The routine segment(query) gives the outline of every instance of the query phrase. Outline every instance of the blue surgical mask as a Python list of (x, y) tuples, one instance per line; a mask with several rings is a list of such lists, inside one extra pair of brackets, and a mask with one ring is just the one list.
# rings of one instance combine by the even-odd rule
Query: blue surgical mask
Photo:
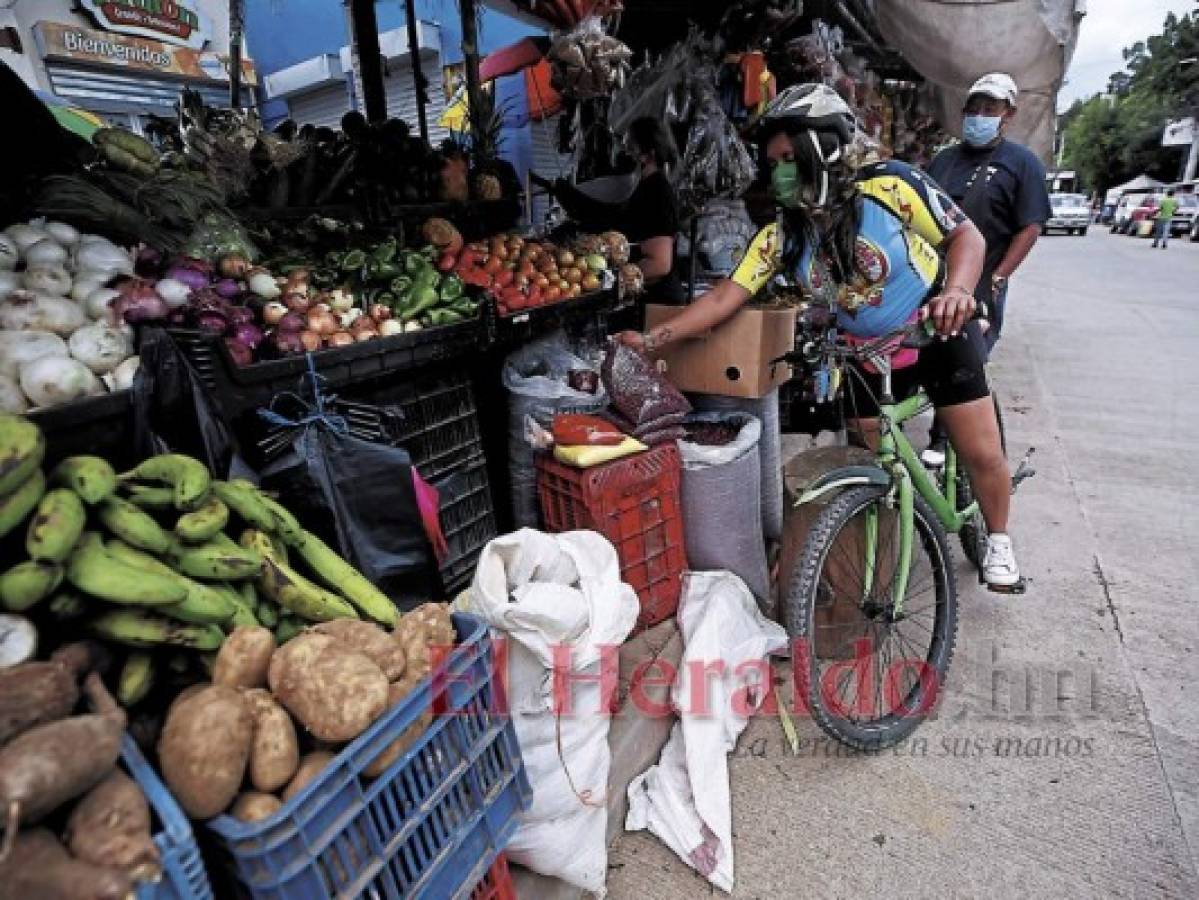
[(975, 147), (984, 147), (993, 142), (999, 135), (1003, 119), (999, 116), (966, 115), (963, 120), (963, 138), (966, 143)]

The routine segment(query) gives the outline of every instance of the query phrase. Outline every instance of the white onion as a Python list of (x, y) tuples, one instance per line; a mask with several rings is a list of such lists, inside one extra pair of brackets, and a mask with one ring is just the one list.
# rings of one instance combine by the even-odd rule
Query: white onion
[(185, 305), (188, 301), (192, 292), (188, 286), (179, 280), (164, 278), (156, 282), (154, 289), (171, 310)]
[(60, 297), (64, 297), (71, 291), (72, 281), (70, 276), (62, 267), (33, 267), (26, 270), (22, 277), (23, 286), (28, 290)]
[(41, 226), (55, 241), (67, 248), (73, 248), (79, 244), (81, 237), (79, 231), (67, 223), (52, 221), (47, 221)]
[(55, 406), (88, 396), (105, 392), (102, 383), (86, 366), (76, 360), (56, 357), (49, 357), (32, 361), (21, 368), (20, 386), (33, 405), (39, 407)]
[(21, 276), (12, 271), (0, 269), (0, 298), (6, 296), (13, 291), (21, 288)]
[(68, 346), (72, 357), (81, 362), (96, 374), (104, 374), (113, 370), (131, 354), (131, 347), (124, 333), (120, 330), (100, 322), (96, 322), (76, 330), (69, 339)]
[(7, 271), (14, 269), (20, 258), (20, 251), (15, 241), (6, 234), (0, 234), (0, 270)]
[(15, 223), (3, 231), (15, 244), (22, 255), (28, 247), (41, 240), (45, 239), (50, 236), (42, 229), (26, 223)]
[(263, 299), (272, 300), (280, 297), (281, 291), (274, 277), (264, 270), (256, 270), (250, 274), (247, 283), (251, 291)]
[(69, 353), (66, 342), (56, 334), (43, 331), (1, 331), (0, 336), (0, 376), (16, 379), (19, 375), (20, 367), (31, 360), (50, 356), (67, 357)]
[(45, 238), (29, 246), (24, 253), (25, 264), (30, 268), (51, 268), (55, 267), (64, 268), (68, 258), (67, 250), (51, 238)]
[(134, 378), (140, 365), (140, 356), (132, 356), (122, 362), (109, 376), (112, 382), (111, 389), (115, 391), (128, 389), (132, 387)]
[(75, 269), (80, 270), (91, 269), (132, 275), (134, 268), (132, 259), (128, 254), (102, 237), (91, 241), (90, 236), (82, 239), (75, 253)]
[(21, 414), (28, 410), (28, 401), (17, 382), (11, 377), (0, 375), (0, 412), (12, 414)]
[(88, 294), (84, 301), (83, 306), (88, 317), (94, 320), (101, 320), (111, 324), (115, 322), (116, 315), (112, 305), (114, 301), (120, 297), (120, 293), (114, 289), (100, 286)]
[(84, 270), (75, 273), (69, 297), (79, 303), (84, 303), (89, 295), (97, 289), (105, 286), (109, 280), (113, 277), (111, 273), (101, 272), (94, 270)]
[(64, 336), (69, 335), (87, 322), (83, 309), (68, 299), (27, 291), (15, 291), (0, 302), (0, 328), (11, 330), (49, 331)]

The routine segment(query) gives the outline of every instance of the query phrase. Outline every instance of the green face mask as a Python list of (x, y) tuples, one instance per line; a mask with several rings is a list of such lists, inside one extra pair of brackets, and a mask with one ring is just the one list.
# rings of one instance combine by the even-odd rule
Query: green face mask
[(799, 196), (799, 185), (798, 166), (793, 160), (789, 162), (779, 162), (772, 171), (771, 176), (772, 193), (776, 203), (781, 207), (792, 208), (798, 206)]

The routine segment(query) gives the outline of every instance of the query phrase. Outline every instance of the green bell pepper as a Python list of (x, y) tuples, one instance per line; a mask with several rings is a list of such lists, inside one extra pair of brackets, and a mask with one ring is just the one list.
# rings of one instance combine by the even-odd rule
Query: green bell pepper
[(371, 256), (372, 260), (381, 263), (391, 263), (395, 258), (398, 251), (398, 247), (394, 237), (380, 244), (372, 251)]
[(431, 326), (440, 326), (456, 324), (464, 321), (464, 317), (453, 309), (434, 309), (429, 312), (427, 316), (428, 321)]
[(416, 318), (434, 309), (440, 301), (440, 296), (434, 287), (419, 284), (415, 284), (412, 289), (408, 301), (405, 305), (401, 314), (406, 319)]
[(447, 302), (456, 300), (463, 296), (464, 292), (464, 284), (458, 276), (452, 275), (443, 279), (440, 284), (439, 292), (442, 299)]
[(398, 297), (402, 297), (407, 295), (413, 286), (413, 282), (412, 278), (406, 275), (400, 275), (392, 280), (390, 286), (391, 291)]

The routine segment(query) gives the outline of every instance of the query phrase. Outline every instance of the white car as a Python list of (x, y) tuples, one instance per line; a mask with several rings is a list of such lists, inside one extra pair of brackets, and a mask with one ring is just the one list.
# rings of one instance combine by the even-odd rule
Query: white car
[(1052, 230), (1062, 230), (1069, 234), (1086, 235), (1091, 215), (1090, 207), (1085, 196), (1077, 194), (1050, 194), (1051, 216), (1042, 227), (1042, 233), (1046, 234)]

